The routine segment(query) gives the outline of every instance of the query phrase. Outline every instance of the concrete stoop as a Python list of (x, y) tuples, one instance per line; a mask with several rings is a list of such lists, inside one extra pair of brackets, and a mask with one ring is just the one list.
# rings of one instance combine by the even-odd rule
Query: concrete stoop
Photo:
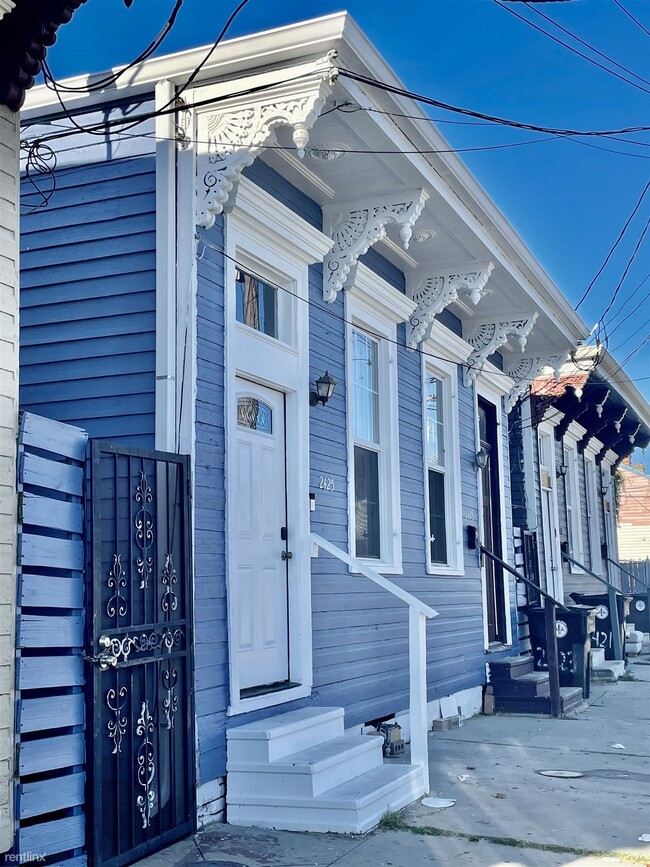
[(605, 660), (605, 650), (601, 648), (591, 650), (591, 680), (597, 682), (617, 682), (619, 678), (625, 674), (625, 662), (622, 660)]
[(386, 811), (402, 809), (423, 795), (422, 769), (414, 766), (384, 762), (382, 753), (383, 737), (368, 735), (345, 735), (344, 730), (344, 712), (342, 708), (305, 708), (229, 729), (227, 733), (227, 822), (234, 825), (263, 827), (279, 830), (351, 833), (364, 833), (378, 824)]

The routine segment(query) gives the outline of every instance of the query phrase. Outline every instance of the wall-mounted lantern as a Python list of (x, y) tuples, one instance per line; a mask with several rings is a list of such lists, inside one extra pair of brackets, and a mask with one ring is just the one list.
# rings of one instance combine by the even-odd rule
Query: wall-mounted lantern
[(310, 406), (315, 407), (320, 403), (324, 406), (333, 395), (336, 385), (336, 381), (327, 371), (315, 381), (315, 386), (316, 390), (310, 392), (309, 400)]
[(475, 462), (476, 468), (480, 470), (484, 470), (487, 466), (489, 457), (487, 452), (481, 449), (475, 454)]
[(558, 478), (562, 478), (566, 477), (568, 470), (568, 465), (564, 464), (560, 464), (556, 469), (556, 475)]

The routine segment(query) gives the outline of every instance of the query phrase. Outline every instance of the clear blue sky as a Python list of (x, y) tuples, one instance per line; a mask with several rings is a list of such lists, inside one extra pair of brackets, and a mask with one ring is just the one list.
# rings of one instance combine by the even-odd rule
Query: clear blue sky
[[(347, 0), (250, 0), (228, 33), (234, 36), (347, 9), (408, 88), (452, 104), (531, 123), (559, 128), (608, 129), (650, 124), (650, 96), (589, 64), (515, 18), (490, 0)], [(626, 156), (559, 139), (522, 147), (462, 155), (464, 160), (566, 295), (575, 305), (600, 265), (650, 176), (650, 138), (647, 133), (632, 136), (646, 147), (596, 139), (598, 147), (631, 151), (645, 158)], [(89, 0), (59, 32), (58, 41), (48, 55), (55, 77), (98, 71), (132, 60), (158, 31), (170, 13), (174, 0), (135, 0), (128, 10), (121, 0)], [(536, 7), (572, 32), (650, 82), (650, 38), (610, 0), (573, 0), (563, 3), (544, 3)], [(212, 42), (236, 3), (232, 0), (185, 0), (176, 24), (158, 53), (168, 53)], [(650, 214), (650, 192), (625, 237), (580, 313), (590, 325), (596, 322), (606, 306)], [(490, 127), (440, 124), (440, 129), (455, 148), (538, 139), (537, 133)], [(609, 347), (620, 363), (650, 332), (650, 302), (646, 301), (611, 337)], [(634, 262), (610, 316), (614, 315), (650, 270), (650, 231)], [(650, 341), (625, 366), (647, 398), (650, 394), (650, 354)], [(650, 4), (645, 0), (621, 1), (650, 31)], [(511, 7), (564, 40), (572, 41), (518, 2)], [(650, 290), (650, 278), (609, 328), (618, 326)], [(431, 109), (433, 118), (458, 119)], [(650, 85), (633, 80), (650, 91)]]

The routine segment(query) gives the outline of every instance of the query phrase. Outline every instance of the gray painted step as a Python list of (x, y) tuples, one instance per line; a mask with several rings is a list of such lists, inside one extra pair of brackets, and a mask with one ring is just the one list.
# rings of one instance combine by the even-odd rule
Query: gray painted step
[(489, 662), (491, 683), (495, 683), (498, 681), (509, 680), (516, 677), (533, 672), (534, 668), (534, 661), (532, 655), (526, 656), (517, 656), (500, 659)]

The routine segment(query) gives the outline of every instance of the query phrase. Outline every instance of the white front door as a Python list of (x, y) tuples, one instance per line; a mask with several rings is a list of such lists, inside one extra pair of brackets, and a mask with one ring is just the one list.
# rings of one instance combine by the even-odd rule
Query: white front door
[(237, 378), (235, 382), (236, 430), (234, 447), (231, 452), (232, 503), (230, 512), (233, 525), (230, 529), (231, 555), (230, 591), (240, 691), (289, 681), (288, 590), (286, 548), (287, 501), (286, 494), (285, 399), (284, 393)]

